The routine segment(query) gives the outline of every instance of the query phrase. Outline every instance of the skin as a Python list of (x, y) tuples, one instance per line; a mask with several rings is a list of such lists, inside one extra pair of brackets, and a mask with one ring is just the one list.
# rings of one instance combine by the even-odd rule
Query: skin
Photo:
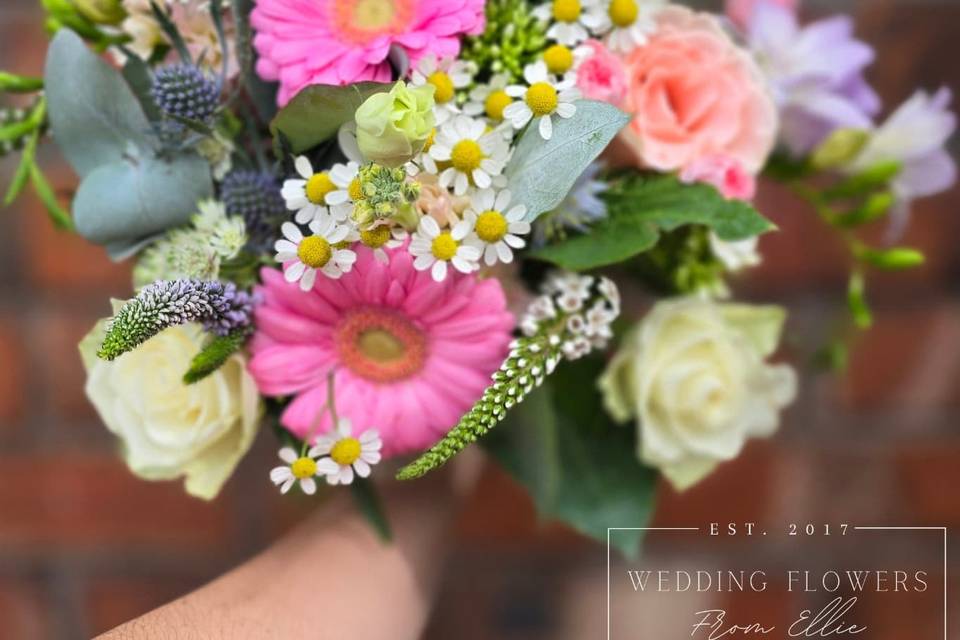
[(473, 456), (460, 456), (454, 468), (436, 472), (417, 482), (392, 483), (384, 498), (394, 537), (392, 543), (384, 545), (354, 508), (348, 495), (340, 495), (262, 553), (201, 588), (101, 636), (97, 640), (252, 640), (280, 638), (306, 638), (366, 640), (416, 640), (423, 633), (438, 583), (449, 536), (446, 535), (462, 498), (476, 482), (482, 462)]

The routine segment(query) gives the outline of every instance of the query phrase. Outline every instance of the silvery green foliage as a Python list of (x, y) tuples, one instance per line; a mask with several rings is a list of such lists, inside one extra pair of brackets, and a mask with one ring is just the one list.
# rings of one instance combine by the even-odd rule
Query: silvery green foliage
[(135, 348), (168, 327), (194, 322), (202, 322), (206, 330), (219, 336), (225, 336), (250, 326), (253, 300), (250, 294), (236, 289), (235, 284), (194, 280), (175, 280), (171, 281), (159, 281), (145, 288), (132, 300), (126, 303), (108, 324), (106, 336), (97, 355), (103, 359), (112, 360)]
[(527, 206), (527, 221), (532, 222), (541, 214), (552, 210), (560, 204), (581, 175), (606, 147), (623, 126), (629, 122), (629, 116), (610, 104), (596, 101), (580, 100), (575, 103), (577, 111), (570, 119), (556, 118), (554, 124), (553, 135), (549, 141), (544, 141), (535, 127), (528, 127), (521, 136), (505, 173), (515, 201), (522, 202)]
[(561, 272), (548, 277), (544, 284), (542, 294), (529, 307), (521, 322), (523, 336), (511, 343), (508, 357), (492, 376), (492, 383), (477, 402), (442, 439), (417, 459), (400, 470), (396, 477), (401, 480), (415, 479), (444, 464), (467, 446), (486, 434), (505, 418), (508, 411), (521, 402), (552, 373), (561, 360), (579, 360), (595, 349), (604, 348), (612, 335), (611, 324), (620, 313), (620, 300), (617, 288), (611, 280)]
[(114, 258), (124, 257), (137, 250), (152, 237), (171, 227), (186, 223), (198, 200), (211, 196), (213, 189), (208, 163), (192, 151), (160, 153), (152, 127), (139, 102), (120, 74), (86, 48), (80, 37), (68, 29), (61, 29), (51, 42), (46, 63), (45, 82), (52, 133), (63, 154), (83, 180), (73, 204), (73, 214), (77, 231), (88, 240), (105, 246)]

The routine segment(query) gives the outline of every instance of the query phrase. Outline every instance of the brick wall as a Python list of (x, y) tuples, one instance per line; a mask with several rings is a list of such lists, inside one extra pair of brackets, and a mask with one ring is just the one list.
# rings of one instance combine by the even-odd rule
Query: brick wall
[[(114, 444), (82, 395), (83, 375), (74, 345), (108, 308), (107, 297), (129, 294), (128, 268), (108, 263), (101, 250), (53, 230), (32, 194), (0, 217), (0, 640), (69, 639), (96, 634), (198, 585), (265, 545), (310, 507), (305, 501), (279, 498), (265, 480), (275, 445), (266, 432), (218, 501), (206, 505), (185, 496), (178, 485), (145, 483), (130, 476), (115, 455)], [(960, 190), (919, 205), (908, 241), (924, 248), (931, 258), (923, 271), (877, 279), (873, 297), (880, 321), (859, 343), (847, 378), (805, 373), (802, 396), (774, 441), (755, 444), (705, 483), (681, 497), (663, 487), (656, 521), (663, 526), (723, 520), (759, 521), (775, 527), (794, 521), (916, 524), (960, 528), (960, 431), (957, 426), (960, 413), (960, 255), (953, 246), (960, 235)], [(491, 472), (457, 532), (460, 543), (428, 638), (578, 639), (600, 635), (605, 611), (605, 552), (562, 529), (538, 524), (525, 497), (502, 475)], [(737, 285), (741, 298), (782, 301), (791, 309), (792, 351), (800, 359), (827, 333), (842, 298), (846, 266), (832, 236), (817, 227), (808, 211), (774, 188), (763, 193), (763, 209), (784, 231), (764, 239), (768, 264)], [(871, 77), (889, 102), (903, 100), (918, 82), (931, 87), (943, 81), (959, 90), (960, 4), (863, 0), (843, 5), (858, 12), (862, 33), (879, 46), (883, 66)], [(31, 0), (4, 0), (0, 23), (0, 68), (37, 74), (42, 66), (42, 33)], [(924, 603), (906, 600), (868, 604), (863, 614), (884, 631), (870, 640), (916, 637), (941, 614)], [(650, 540), (649, 557), (679, 562), (688, 557), (715, 562), (741, 554), (748, 541), (737, 539), (709, 545)], [(793, 604), (774, 596), (729, 596), (728, 609), (780, 619)], [(849, 552), (864, 560), (907, 556), (922, 545), (877, 540)], [(69, 190), (74, 180), (50, 147), (43, 151), (44, 164), (58, 189)], [(787, 562), (800, 551), (773, 543), (761, 549), (773, 562)], [(636, 616), (656, 620), (658, 610), (617, 610), (625, 622)], [(837, 551), (820, 547), (803, 551), (827, 563)], [(14, 166), (8, 158), (0, 164), (3, 185)], [(953, 598), (951, 619), (960, 626), (960, 609)]]

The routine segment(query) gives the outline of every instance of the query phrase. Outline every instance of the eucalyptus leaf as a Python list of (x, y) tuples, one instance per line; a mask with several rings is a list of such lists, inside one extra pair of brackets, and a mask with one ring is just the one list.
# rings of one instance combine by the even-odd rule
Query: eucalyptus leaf
[(115, 258), (142, 244), (143, 240), (174, 226), (185, 224), (196, 209), (199, 200), (209, 197), (213, 191), (209, 168), (205, 160), (193, 153), (183, 153), (168, 159), (158, 158), (131, 147), (122, 159), (99, 167), (87, 176), (80, 185), (73, 202), (73, 215), (78, 232), (92, 242), (107, 245)]
[(123, 77), (139, 102), (144, 113), (150, 121), (155, 122), (161, 120), (163, 114), (151, 95), (152, 81), (151, 71), (145, 62), (134, 54), (127, 58), (122, 70)]
[(119, 161), (130, 144), (146, 148), (150, 145), (149, 139), (150, 125), (137, 99), (120, 74), (88, 49), (77, 34), (68, 29), (60, 29), (50, 44), (46, 62), (45, 81), (49, 118), (53, 136), (65, 157), (82, 178), (103, 165)]
[[(635, 429), (612, 423), (604, 411), (599, 394), (586, 380), (596, 380), (604, 365), (602, 360), (594, 358), (562, 364), (543, 386), (510, 412), (506, 424), (491, 432), (483, 442), (496, 459), (528, 490), (541, 516), (562, 521), (578, 531), (605, 544), (609, 528), (645, 527), (652, 514), (657, 473), (640, 463), (636, 456)], [(639, 550), (642, 531), (618, 531), (609, 541), (627, 557), (635, 557)]]
[(776, 227), (746, 202), (725, 199), (713, 186), (702, 184), (684, 184), (674, 176), (652, 176), (632, 174), (615, 181), (603, 196), (608, 209), (606, 218), (591, 226), (588, 233), (577, 235), (533, 251), (532, 256), (572, 270), (586, 270), (621, 262), (650, 249), (656, 245), (661, 231), (669, 231), (685, 225), (696, 224), (710, 227), (720, 239), (727, 241), (743, 240), (772, 230)]
[(392, 85), (372, 82), (362, 82), (357, 84), (347, 86), (313, 85), (304, 88), (284, 107), (278, 113), (271, 123), (270, 129), (276, 140), (280, 133), (289, 141), (291, 151), (296, 154), (310, 149), (336, 135), (341, 125), (352, 120), (356, 111), (365, 100), (375, 93), (388, 91)]
[(604, 102), (581, 100), (576, 102), (576, 113), (569, 119), (558, 118), (554, 119), (553, 134), (549, 141), (543, 140), (535, 123), (527, 128), (521, 135), (512, 158), (505, 172), (514, 201), (525, 205), (527, 209), (527, 221), (533, 221), (540, 215), (557, 207), (564, 199), (579, 177), (606, 147), (620, 129), (629, 122), (629, 116), (611, 105)]

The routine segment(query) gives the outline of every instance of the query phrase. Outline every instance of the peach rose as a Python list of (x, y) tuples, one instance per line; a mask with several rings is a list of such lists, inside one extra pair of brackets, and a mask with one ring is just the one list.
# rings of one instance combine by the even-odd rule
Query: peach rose
[(777, 130), (777, 111), (757, 64), (727, 36), (716, 17), (672, 5), (657, 14), (658, 27), (646, 46), (638, 47), (625, 58), (629, 86), (623, 107), (635, 117), (618, 137), (619, 147), (613, 155), (627, 155), (633, 164), (662, 171), (679, 170), (706, 156), (726, 156), (740, 162), (747, 172), (755, 174), (762, 168), (774, 144)]

